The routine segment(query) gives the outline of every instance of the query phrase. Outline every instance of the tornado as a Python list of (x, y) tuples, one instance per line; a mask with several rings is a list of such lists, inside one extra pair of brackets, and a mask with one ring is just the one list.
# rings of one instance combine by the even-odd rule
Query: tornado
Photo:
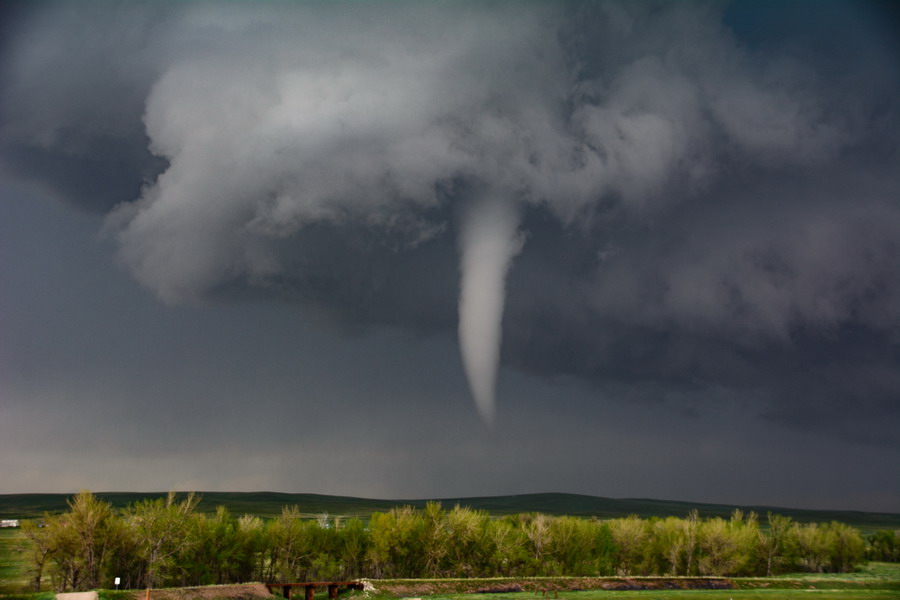
[(523, 238), (518, 231), (519, 214), (513, 203), (501, 198), (485, 197), (469, 203), (463, 210), (459, 243), (461, 276), (458, 331), (461, 356), (472, 396), (480, 416), (487, 425), (492, 425), (496, 411), (495, 391), (502, 336), (502, 318), (504, 309), (506, 276), (513, 258), (522, 250)]

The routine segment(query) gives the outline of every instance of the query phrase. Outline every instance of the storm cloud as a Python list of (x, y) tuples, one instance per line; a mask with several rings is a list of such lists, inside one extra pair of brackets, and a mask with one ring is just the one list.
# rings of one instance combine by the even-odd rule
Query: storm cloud
[(466, 368), (479, 411), (491, 420), (497, 364), (551, 381), (570, 377), (603, 396), (652, 405), (673, 400), (691, 412), (719, 394), (740, 399), (759, 417), (843, 439), (898, 446), (900, 381), (897, 371), (900, 325), (900, 120), (900, 70), (892, 11), (879, 4), (835, 5), (817, 15), (733, 3), (427, 3), (236, 3), (44, 4), (21, 12), (5, 46), (0, 79), (0, 159), (8, 175), (37, 185), (76, 207), (104, 215), (104, 231), (124, 269), (163, 303), (197, 305), (247, 299), (296, 303), (297, 310), (321, 310), (338, 330), (392, 329), (428, 334), (459, 330)]

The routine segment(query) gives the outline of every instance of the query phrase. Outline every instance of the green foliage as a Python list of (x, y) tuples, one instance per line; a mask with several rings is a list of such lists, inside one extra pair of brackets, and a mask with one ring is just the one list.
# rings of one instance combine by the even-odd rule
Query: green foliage
[(625, 576), (632, 574), (633, 568), (639, 564), (644, 553), (645, 542), (650, 534), (651, 530), (647, 523), (635, 515), (632, 515), (623, 519), (615, 519), (609, 522), (609, 526), (616, 549), (616, 569), (618, 574)]
[(700, 528), (700, 555), (697, 563), (699, 574), (706, 576), (743, 575), (753, 573), (758, 553), (759, 531), (755, 517), (752, 513), (746, 520), (740, 511), (736, 510), (729, 521), (717, 517), (703, 522)]
[[(122, 578), (122, 588), (223, 584), (253, 581), (314, 581), (362, 578), (449, 578), (640, 575), (731, 576), (772, 574), (786, 571), (851, 572), (865, 557), (866, 545), (858, 531), (842, 523), (798, 524), (787, 518), (769, 514), (766, 528), (760, 527), (755, 514), (735, 510), (729, 519), (714, 517), (702, 519), (696, 510), (683, 519), (675, 517), (643, 519), (635, 515), (607, 521), (532, 513), (493, 518), (485, 512), (458, 505), (445, 510), (439, 502), (426, 503), (422, 509), (407, 506), (374, 513), (367, 524), (358, 519), (331, 518), (325, 513), (311, 520), (295, 506), (283, 508), (279, 516), (266, 522), (256, 516), (236, 516), (223, 506), (210, 515), (198, 511), (200, 498), (192, 494), (180, 500), (176, 495), (142, 500), (120, 512), (86, 491), (70, 500), (69, 511), (23, 525), (32, 586), (36, 591), (46, 575), (58, 591), (111, 587), (114, 576)], [(891, 552), (893, 538), (881, 534), (870, 538), (870, 552)]]
[(100, 583), (102, 570), (110, 553), (114, 551), (120, 525), (109, 503), (100, 500), (88, 491), (82, 491), (68, 502), (69, 511), (56, 516), (45, 515), (40, 524), (30, 521), (23, 522), (23, 533), (30, 541), (30, 554), (32, 587), (35, 592), (40, 591), (45, 568), (49, 568), (49, 574), (56, 590), (84, 590), (96, 588)]
[(124, 590), (110, 590), (102, 589), (97, 591), (99, 600), (134, 600), (134, 594), (132, 591)]
[(126, 514), (126, 523), (135, 543), (136, 555), (144, 561), (145, 586), (154, 587), (162, 580), (183, 568), (180, 559), (200, 540), (197, 529), (198, 517), (193, 513), (200, 498), (190, 493), (185, 500), (178, 502), (175, 492), (170, 492), (167, 497), (141, 501), (132, 506)]
[(900, 532), (888, 530), (881, 530), (875, 532), (868, 537), (867, 542), (866, 557), (868, 560), (888, 562), (900, 562)]
[(862, 560), (865, 549), (865, 543), (858, 531), (842, 523), (832, 522), (825, 524), (807, 524), (795, 526), (791, 531), (786, 545), (788, 556), (794, 560), (794, 566), (799, 570), (818, 573), (829, 572), (845, 572), (852, 571), (855, 565)]

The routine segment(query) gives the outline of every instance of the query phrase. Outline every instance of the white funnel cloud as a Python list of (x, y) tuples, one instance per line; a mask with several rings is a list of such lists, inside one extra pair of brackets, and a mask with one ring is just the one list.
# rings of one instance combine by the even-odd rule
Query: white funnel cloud
[(459, 337), (461, 353), (466, 374), (477, 409), (485, 423), (492, 424), (495, 412), (495, 386), (500, 354), (502, 317), (504, 308), (506, 274), (513, 258), (520, 252), (524, 238), (518, 233), (519, 215), (512, 203), (501, 199), (487, 197), (468, 204), (463, 214), (460, 245), (461, 288), (459, 306)]

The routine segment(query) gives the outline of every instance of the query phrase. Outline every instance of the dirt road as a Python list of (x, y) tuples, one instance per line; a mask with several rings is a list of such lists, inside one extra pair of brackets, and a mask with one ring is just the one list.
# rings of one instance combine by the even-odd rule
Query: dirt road
[(56, 594), (57, 600), (98, 600), (98, 596), (97, 592), (90, 592), (66, 593), (60, 593)]

